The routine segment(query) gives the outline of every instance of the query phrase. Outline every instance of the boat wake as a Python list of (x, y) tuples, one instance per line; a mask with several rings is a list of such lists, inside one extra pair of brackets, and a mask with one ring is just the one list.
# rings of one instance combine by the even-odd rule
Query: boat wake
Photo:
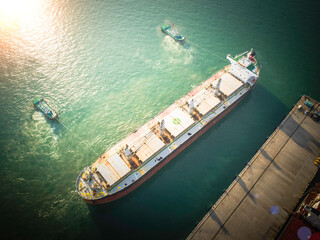
[(161, 46), (167, 54), (167, 55), (169, 59), (169, 64), (180, 64), (187, 65), (192, 63), (194, 58), (193, 53), (193, 48), (188, 44), (184, 42), (181, 43), (177, 42), (169, 36), (165, 36), (161, 44)]
[(45, 122), (45, 116), (41, 113), (37, 111), (35, 111), (32, 115), (32, 119), (36, 121), (41, 121)]
[(61, 125), (59, 121), (56, 121), (52, 122), (52, 120), (48, 120), (44, 115), (43, 113), (36, 111), (32, 114), (31, 118), (35, 121), (35, 128), (39, 130), (39, 131), (43, 131), (45, 132), (47, 131), (45, 127), (42, 126), (45, 126), (47, 124), (49, 125), (51, 130), (53, 134), (54, 140), (57, 140), (60, 132), (63, 128), (62, 123)]

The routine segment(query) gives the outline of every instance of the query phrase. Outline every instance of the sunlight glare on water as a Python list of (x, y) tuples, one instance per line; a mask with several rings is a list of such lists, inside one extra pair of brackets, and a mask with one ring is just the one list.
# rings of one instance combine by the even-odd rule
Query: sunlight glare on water
[(43, 2), (45, 1), (39, 0), (0, 0), (0, 20), (2, 24), (14, 25), (17, 27), (22, 26), (26, 26), (34, 23), (39, 20), (37, 16), (41, 15), (41, 10), (43, 7)]

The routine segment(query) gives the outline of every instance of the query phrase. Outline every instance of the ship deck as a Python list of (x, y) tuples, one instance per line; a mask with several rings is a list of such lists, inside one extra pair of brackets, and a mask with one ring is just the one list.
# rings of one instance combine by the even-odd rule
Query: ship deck
[[(199, 113), (206, 114), (212, 109), (212, 105), (218, 105), (221, 101), (216, 98), (212, 100), (206, 90), (212, 83), (218, 80), (221, 76), (225, 74), (225, 69), (230, 66), (226, 66), (226, 67), (195, 88), (182, 98), (176, 101), (165, 110), (129, 135), (104, 153), (92, 164), (92, 168), (99, 168), (100, 166), (99, 173), (105, 171), (104, 176), (108, 176), (109, 183), (113, 184), (135, 169), (143, 165), (148, 159), (165, 145), (165, 140), (161, 141), (160, 130), (160, 123), (164, 118), (166, 121), (166, 135), (168, 138), (168, 143), (174, 142), (172, 140), (188, 128), (188, 127), (199, 119), (193, 119), (188, 113), (189, 109), (185, 104), (193, 97), (203, 99), (203, 94), (208, 102), (205, 101), (198, 106)], [(226, 96), (228, 96), (244, 84), (237, 80), (239, 83), (231, 87), (226, 85), (221, 85), (221, 92), (225, 92)], [(132, 162), (126, 161), (126, 158), (123, 149), (127, 145), (132, 150), (139, 150), (137, 155), (132, 156)], [(180, 122), (175, 124), (174, 116), (177, 116)], [(105, 167), (101, 168), (100, 165), (106, 165), (106, 167), (112, 169), (109, 172)], [(230, 78), (225, 81), (236, 81)], [(114, 157), (121, 155), (123, 158)], [(110, 159), (114, 159), (114, 161), (110, 163)], [(158, 126), (158, 130), (154, 128)]]
[(231, 63), (218, 72), (180, 99), (175, 102), (158, 115), (142, 126), (101, 155), (91, 166), (80, 173), (76, 184), (79, 194), (85, 199), (92, 201), (104, 198), (102, 202), (115, 198), (110, 196), (118, 193), (119, 196), (129, 189), (133, 187), (137, 181), (142, 179), (146, 173), (148, 177), (152, 171), (157, 165), (162, 167), (162, 160), (174, 156), (174, 152), (181, 152), (199, 132), (203, 132), (203, 129), (207, 129), (206, 125), (211, 126), (218, 120), (233, 108), (239, 100), (248, 93), (258, 78), (259, 69), (257, 68), (253, 71), (249, 71), (233, 59), (228, 54), (227, 58)]
[[(293, 108), (287, 116), (259, 150), (220, 198), (213, 206), (188, 237), (188, 239), (274, 239), (284, 223), (318, 170), (314, 163), (320, 152), (320, 125), (304, 113), (307, 107), (304, 103), (306, 98), (304, 95)], [(311, 99), (311, 100), (319, 110), (319, 103)], [(297, 109), (300, 104), (304, 109)]]

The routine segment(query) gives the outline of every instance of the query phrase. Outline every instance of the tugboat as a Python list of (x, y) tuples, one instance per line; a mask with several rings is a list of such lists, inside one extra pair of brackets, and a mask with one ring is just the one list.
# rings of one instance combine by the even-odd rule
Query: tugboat
[(45, 117), (51, 120), (56, 119), (58, 117), (58, 113), (52, 108), (48, 105), (48, 103), (41, 97), (39, 97), (33, 100), (33, 102), (34, 106), (45, 115)]
[(165, 25), (161, 26), (162, 31), (164, 32), (175, 40), (178, 41), (183, 41), (185, 40), (185, 36), (184, 38), (180, 33), (179, 34), (175, 28), (174, 30), (174, 24), (171, 25), (173, 26), (167, 25)]

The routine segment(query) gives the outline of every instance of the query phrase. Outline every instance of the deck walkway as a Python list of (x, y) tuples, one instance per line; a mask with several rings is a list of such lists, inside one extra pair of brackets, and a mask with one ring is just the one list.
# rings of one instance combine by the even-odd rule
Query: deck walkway
[[(293, 108), (287, 116), (259, 150), (234, 181), (196, 227), (188, 237), (188, 239), (262, 239), (273, 239), (277, 234), (302, 195), (308, 185), (316, 173), (318, 169), (314, 164), (315, 159), (319, 156), (320, 150), (320, 124), (311, 119), (309, 115), (307, 117), (303, 112), (308, 108), (303, 104), (306, 98), (304, 95)], [(309, 98), (317, 108), (320, 104)], [(301, 104), (305, 110), (298, 110), (297, 106)]]

